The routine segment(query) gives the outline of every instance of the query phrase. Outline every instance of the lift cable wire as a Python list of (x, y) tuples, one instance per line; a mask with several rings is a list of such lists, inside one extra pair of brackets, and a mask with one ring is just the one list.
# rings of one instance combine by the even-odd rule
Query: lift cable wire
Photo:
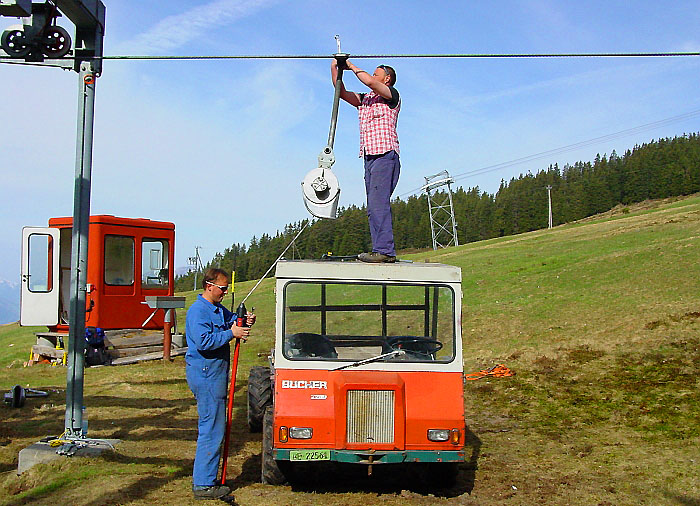
[[(602, 53), (470, 53), (434, 54), (385, 54), (363, 55), (350, 55), (354, 59), (482, 59), (562, 58), (599, 58), (622, 57), (679, 57), (700, 56), (700, 52), (631, 52), (623, 53), (606, 52)], [(163, 61), (174, 60), (178, 61), (207, 60), (273, 60), (282, 60), (325, 59), (332, 58), (334, 55), (110, 55), (100, 57), (72, 56), (64, 56), (62, 60), (73, 60), (77, 58), (84, 60), (96, 59), (109, 60), (159, 60)], [(0, 63), (8, 63), (32, 65), (34, 62), (13, 62), (3, 58)]]
[[(700, 115), (700, 109), (682, 114), (613, 133), (541, 152), (504, 162), (457, 174), (452, 177), (455, 181), (500, 170), (509, 167), (523, 163), (533, 161), (585, 147), (631, 135), (695, 117)], [(398, 195), (400, 198), (417, 193), (422, 191), (423, 186), (414, 189)]]
[[(700, 56), (700, 52), (650, 52), (648, 53), (525, 53), (520, 54), (516, 53), (497, 54), (493, 53), (475, 54), (460, 53), (450, 54), (392, 54), (356, 55), (349, 55), (354, 59), (393, 59), (397, 58), (416, 59), (440, 59), (489, 58), (568, 58), (591, 57), (671, 57)], [(104, 60), (170, 60), (233, 59), (323, 59), (332, 58), (334, 55), (235, 55), (169, 56), (128, 55), (120, 56), (103, 56)]]

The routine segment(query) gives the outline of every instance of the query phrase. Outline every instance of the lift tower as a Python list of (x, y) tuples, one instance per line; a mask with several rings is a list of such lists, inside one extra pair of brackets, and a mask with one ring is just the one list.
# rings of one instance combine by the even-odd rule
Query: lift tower
[[(457, 225), (454, 214), (451, 186), (454, 181), (446, 170), (436, 174), (425, 177), (426, 184), (420, 189), (427, 194), (429, 210), (433, 249), (444, 248), (451, 246), (458, 246)], [(447, 186), (447, 190), (444, 194), (436, 190), (443, 186)]]
[[(79, 439), (85, 436), (82, 428), (85, 314), (88, 236), (90, 205), (94, 107), (96, 79), (102, 72), (103, 41), (105, 25), (105, 5), (99, 0), (50, 0), (34, 4), (29, 0), (0, 0), (0, 16), (31, 18), (20, 25), (14, 25), (3, 31), (0, 41), (0, 60), (14, 62), (21, 60), (34, 64), (71, 69), (78, 73), (78, 106), (72, 243), (68, 357), (65, 426), (65, 438)], [(66, 30), (56, 25), (56, 18), (64, 14), (75, 26), (74, 48), (71, 53), (71, 38)]]

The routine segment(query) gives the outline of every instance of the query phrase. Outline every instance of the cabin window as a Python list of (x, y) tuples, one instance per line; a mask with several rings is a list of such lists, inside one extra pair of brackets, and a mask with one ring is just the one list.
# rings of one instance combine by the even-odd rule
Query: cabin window
[(53, 275), (52, 271), (53, 261), (53, 239), (50, 235), (38, 234), (30, 234), (29, 239), (29, 246), (28, 285), (29, 291), (43, 293), (52, 291), (52, 281)]
[(168, 288), (169, 282), (169, 273), (168, 266), (169, 250), (167, 241), (159, 239), (144, 239), (142, 243), (142, 286), (147, 289), (161, 289)]
[(134, 281), (134, 238), (132, 237), (113, 235), (105, 235), (104, 260), (104, 276), (106, 285), (125, 286), (133, 285)]

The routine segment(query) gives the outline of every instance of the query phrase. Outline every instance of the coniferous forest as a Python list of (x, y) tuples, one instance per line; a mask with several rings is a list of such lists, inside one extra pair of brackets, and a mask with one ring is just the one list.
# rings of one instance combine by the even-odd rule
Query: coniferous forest
[[(567, 223), (609, 210), (619, 204), (626, 205), (646, 200), (691, 194), (700, 191), (700, 134), (694, 133), (673, 138), (661, 139), (637, 146), (620, 156), (614, 151), (608, 156), (598, 156), (591, 162), (580, 162), (560, 168), (555, 164), (534, 174), (530, 173), (502, 182), (494, 195), (481, 191), (478, 187), (464, 189), (460, 187), (452, 192), (459, 244), (541, 229), (548, 227), (548, 203), (546, 186), (551, 185), (553, 225)], [(336, 220), (314, 220), (285, 254), (285, 258), (319, 258), (330, 251), (335, 255), (351, 255), (372, 249), (365, 207), (350, 206), (340, 209)], [(222, 253), (217, 253), (208, 265), (236, 271), (236, 281), (243, 281), (261, 277), (307, 221), (287, 225), (273, 236), (266, 234), (252, 238), (249, 245), (234, 244)], [(395, 244), (398, 251), (433, 247), (427, 198), (424, 194), (403, 200), (396, 198), (392, 203)], [(177, 278), (176, 291), (192, 290), (194, 273), (190, 273)]]

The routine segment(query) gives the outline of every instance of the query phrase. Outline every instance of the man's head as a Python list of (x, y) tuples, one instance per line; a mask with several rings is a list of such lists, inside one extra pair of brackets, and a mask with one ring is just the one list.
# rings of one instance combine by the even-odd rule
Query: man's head
[(389, 86), (393, 86), (396, 81), (396, 74), (395, 70), (391, 67), (387, 65), (379, 65), (376, 69), (373, 75), (377, 79)]
[(204, 298), (213, 303), (220, 303), (228, 291), (229, 277), (228, 273), (224, 270), (219, 268), (209, 268), (205, 273), (202, 281), (203, 295)]

